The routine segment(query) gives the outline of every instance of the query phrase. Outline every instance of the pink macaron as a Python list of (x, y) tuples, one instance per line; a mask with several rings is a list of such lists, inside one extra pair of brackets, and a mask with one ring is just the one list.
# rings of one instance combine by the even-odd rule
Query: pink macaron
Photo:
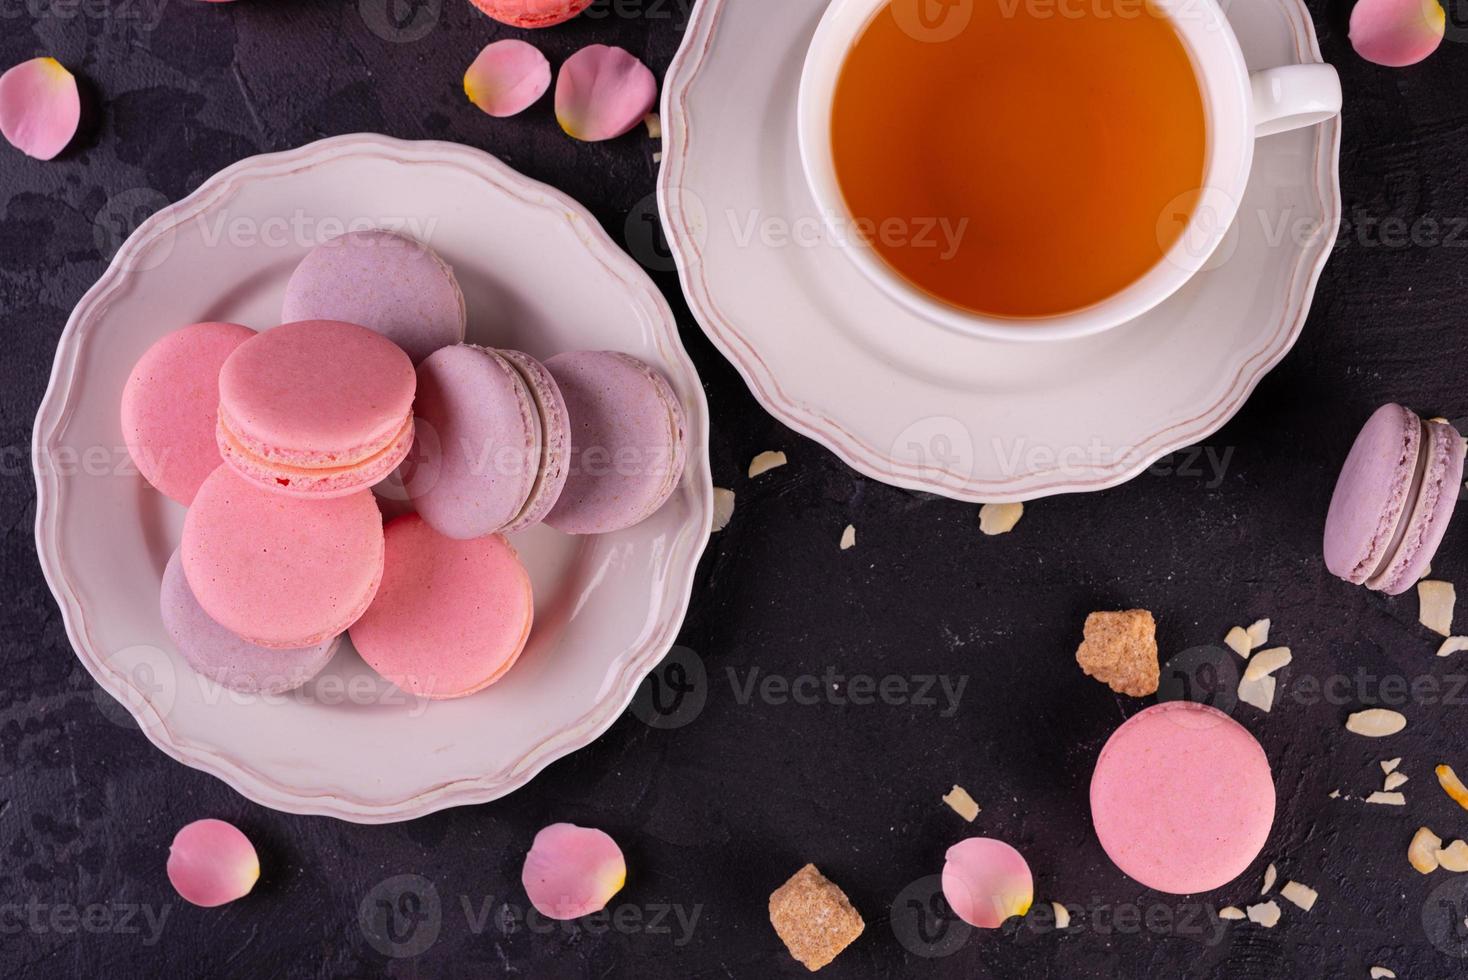
[(402, 348), (416, 365), (437, 349), (464, 341), (467, 314), (463, 294), (450, 266), (427, 245), (403, 234), (374, 230), (351, 232), (325, 242), (308, 253), (296, 269), (288, 283), (282, 309), (282, 322), (334, 320), (357, 324), (377, 332)]
[(1198, 894), (1223, 886), (1241, 875), (1263, 850), (1274, 819), (1276, 796), (1268, 759), (1256, 739), (1241, 724), (1212, 707), (1184, 700), (1156, 704), (1131, 717), (1113, 733), (1098, 757), (1090, 788), (1093, 823), (1104, 850), (1120, 870), (1145, 886), (1171, 894)]
[(570, 20), (591, 5), (592, 0), (470, 0), (479, 10), (497, 21), (512, 26), (524, 28), (545, 28)]
[(160, 610), (164, 625), (179, 652), (195, 672), (231, 690), (248, 694), (278, 695), (298, 688), (312, 680), (327, 664), (340, 646), (341, 635), (333, 636), (309, 647), (290, 649), (274, 649), (251, 643), (220, 625), (203, 610), (187, 581), (180, 552), (176, 550), (166, 566), (160, 592)]
[(471, 695), (500, 679), (517, 660), (525, 646), (533, 621), (532, 582), (513, 548), (500, 534), (461, 540), (442, 536), (418, 516), (409, 514), (390, 522), (386, 530), (386, 570), (377, 596), (349, 633), (360, 655), (380, 675), (408, 693), (431, 699), (450, 699)]
[(1323, 551), (1327, 569), (1344, 580), (1393, 595), (1407, 591), (1425, 574), (1450, 522), (1463, 480), (1465, 449), (1463, 437), (1445, 421), (1426, 421), (1402, 405), (1388, 404), (1378, 409), (1366, 422), (1351, 449), (1335, 487), (1326, 520)]
[(544, 365), (522, 352), (493, 350), (468, 344), (438, 350), (419, 366), (415, 442), (403, 471), (404, 485), (418, 513), (440, 534), (460, 540), (501, 532), (514, 532), (540, 522), (559, 498), (567, 476), (571, 436), (567, 410), (556, 383)]
[(391, 473), (407, 453), (413, 438), (412, 404), (417, 383), (412, 363), (403, 351), (378, 333), (341, 321), (306, 321), (286, 324), (264, 332), (236, 348), (220, 371), (217, 443), (226, 463), (248, 480), (278, 493), (314, 497), (349, 495), (377, 483)]
[(256, 335), (252, 329), (234, 323), (204, 322), (169, 333), (153, 344), (137, 362), (124, 387), (121, 406), (121, 420), (128, 452), (144, 478), (161, 493), (187, 506), (205, 479), (222, 462), (215, 435), (220, 370), (228, 357), (242, 344)]
[(241, 477), (229, 467), (220, 467), (205, 481), (185, 519), (180, 552), (187, 583), (206, 614), (224, 628), (254, 644), (274, 649), (313, 647), (345, 631), (361, 615), (375, 595), (383, 575), (384, 538), (380, 513), (369, 490), (346, 496), (306, 499), (271, 492)]
[(683, 411), (673, 390), (659, 373), (641, 360), (621, 352), (582, 351), (559, 354), (547, 360), (545, 365), (560, 387), (571, 421), (571, 464), (565, 487), (544, 522), (561, 531), (574, 534), (607, 533), (635, 525), (656, 512), (677, 487), (688, 453)]

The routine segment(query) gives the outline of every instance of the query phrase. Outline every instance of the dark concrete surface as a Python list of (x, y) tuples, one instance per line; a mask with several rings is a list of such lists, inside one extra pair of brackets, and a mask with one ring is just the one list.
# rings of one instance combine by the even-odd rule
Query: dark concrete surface
[[(1335, 472), (1361, 420), (1385, 399), (1454, 418), (1468, 415), (1462, 297), (1468, 257), (1468, 59), (1456, 10), (1444, 49), (1422, 66), (1392, 72), (1357, 60), (1345, 39), (1346, 5), (1312, 3), (1326, 58), (1341, 67), (1346, 94), (1343, 178), (1346, 224), (1300, 344), (1221, 433), (1112, 492), (1035, 502), (1011, 536), (982, 538), (975, 508), (866, 481), (766, 416), (689, 316), (673, 274), (657, 271), (708, 388), (715, 482), (740, 494), (734, 523), (709, 546), (675, 662), (659, 677), (674, 726), (650, 726), (636, 713), (508, 799), (394, 826), (366, 827), (270, 812), (163, 756), (100, 695), (74, 656), (34, 557), (30, 430), (65, 317), (139, 219), (240, 158), (357, 130), (479, 146), (583, 201), (617, 238), (654, 188), (653, 145), (641, 134), (588, 146), (562, 137), (546, 100), (517, 120), (491, 121), (464, 101), (459, 78), (483, 43), (521, 33), (493, 24), (460, 0), (246, 1), (227, 6), (164, 0), (1, 0), (0, 67), (49, 52), (77, 71), (95, 103), (80, 144), (49, 165), (0, 147), (0, 447), (0, 574), (0, 975), (35, 977), (800, 977), (767, 924), (767, 895), (807, 860), (844, 886), (868, 930), (825, 974), (834, 977), (1362, 977), (1378, 963), (1407, 979), (1464, 975), (1468, 878), (1417, 876), (1404, 854), (1417, 826), (1468, 837), (1468, 816), (1436, 787), (1431, 767), (1446, 760), (1466, 772), (1464, 660), (1437, 660), (1411, 595), (1394, 601), (1333, 581), (1318, 559), (1318, 537)], [(1274, 763), (1281, 809), (1265, 854), (1244, 878), (1212, 895), (1177, 898), (1146, 891), (1112, 868), (1091, 834), (1086, 798), (1091, 762), (1110, 731), (1145, 702), (1117, 697), (1080, 674), (1071, 658), (1088, 610), (1134, 606), (1156, 612), (1164, 657), (1219, 640), (1230, 626), (1268, 615), (1295, 655), (1272, 715), (1237, 708)], [(552, 927), (524, 919), (519, 866), (535, 830), (558, 819), (603, 827), (624, 845), (632, 872), (611, 921)], [(946, 848), (969, 832), (1000, 836), (1024, 850), (1037, 876), (1037, 898), (1072, 908), (1073, 929), (1055, 933), (1043, 905), (1001, 931), (981, 935), (926, 916)], [(206, 815), (233, 820), (257, 842), (265, 873), (249, 899), (209, 911), (179, 901), (163, 874), (168, 841), (180, 825)], [(687, 0), (601, 0), (589, 16), (534, 37), (556, 63), (587, 42), (621, 43), (663, 74), (685, 28)], [(1253, 901), (1267, 861), (1321, 893), (1310, 914), (1287, 905), (1278, 929), (1217, 922), (1214, 909)], [(752, 678), (783, 684), (828, 674), (902, 679), (909, 694), (870, 704), (744, 694)], [(1343, 719), (1364, 703), (1400, 706), (1411, 726), (1385, 745), (1346, 736)], [(1364, 805), (1385, 756), (1404, 757), (1406, 809)], [(1434, 564), (1437, 577), (1464, 581), (1468, 520), (1459, 520)], [(938, 801), (958, 781), (985, 807), (971, 829)], [(789, 452), (790, 465), (755, 482), (743, 476), (749, 458), (766, 448)], [(363, 926), (361, 913), (406, 890), (388, 930)], [(847, 522), (860, 531), (855, 551), (835, 547)], [(934, 703), (910, 696), (935, 677)]]

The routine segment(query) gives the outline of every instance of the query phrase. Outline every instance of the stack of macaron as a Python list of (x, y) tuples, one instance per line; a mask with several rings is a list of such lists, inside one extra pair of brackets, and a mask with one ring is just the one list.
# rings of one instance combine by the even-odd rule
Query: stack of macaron
[[(352, 231), (312, 250), (289, 279), (280, 326), (259, 333), (234, 323), (199, 323), (168, 334), (143, 354), (126, 383), (121, 412), (126, 444), (143, 477), (159, 491), (188, 507), (180, 548), (166, 564), (160, 600), (163, 623), (185, 660), (201, 675), (240, 692), (278, 694), (308, 683), (334, 655), (346, 633), (373, 670), (409, 693), (431, 699), (471, 695), (505, 676), (526, 645), (534, 614), (530, 579), (505, 534), (543, 523), (569, 534), (607, 533), (636, 525), (662, 507), (680, 480), (686, 453), (683, 414), (672, 388), (655, 370), (627, 353), (572, 351), (541, 362), (525, 353), (465, 344), (465, 301), (450, 267), (425, 245), (399, 234)], [(416, 511), (384, 523), (372, 488), (396, 473)]]

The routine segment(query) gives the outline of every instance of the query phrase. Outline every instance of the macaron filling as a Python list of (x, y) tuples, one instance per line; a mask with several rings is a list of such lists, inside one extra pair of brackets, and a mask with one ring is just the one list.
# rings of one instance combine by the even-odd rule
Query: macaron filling
[[(1421, 495), (1430, 453), (1423, 450), (1429, 439), (1426, 423), (1414, 415), (1404, 428), (1405, 434), (1398, 484), (1405, 482), (1405, 488), (1394, 487), (1391, 498), (1392, 504), (1382, 516), (1382, 527), (1373, 543), (1372, 550), (1356, 569), (1361, 582), (1371, 588), (1377, 588), (1383, 575), (1393, 563), (1411, 527), (1416, 503)], [(1379, 543), (1386, 540), (1384, 547)]]
[[(1439, 543), (1456, 500), (1455, 495), (1461, 480), (1463, 454), (1461, 438), (1452, 427), (1443, 423), (1419, 420), (1420, 430), (1418, 460), (1408, 498), (1413, 503), (1408, 519), (1401, 520), (1381, 564), (1365, 584), (1370, 588), (1396, 594), (1409, 588), (1420, 574), (1412, 574), (1413, 569), (1423, 567)], [(1436, 474), (1435, 478), (1428, 479), (1428, 473)]]
[[(220, 455), (240, 474), (258, 483), (268, 484), (284, 492), (318, 493), (323, 492), (348, 492), (368, 487), (386, 478), (407, 455), (414, 438), (414, 419), (410, 413), (386, 443), (362, 454), (288, 454), (297, 456), (316, 457), (314, 461), (293, 463), (277, 458), (285, 454), (277, 452), (260, 452), (246, 443), (229, 424), (225, 413), (221, 410), (216, 432)], [(344, 456), (344, 459), (330, 459), (334, 456)]]

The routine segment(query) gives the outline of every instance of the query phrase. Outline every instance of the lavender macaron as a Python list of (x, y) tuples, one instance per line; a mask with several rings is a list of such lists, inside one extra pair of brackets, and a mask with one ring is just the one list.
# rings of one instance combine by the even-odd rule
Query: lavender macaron
[(341, 636), (330, 638), (314, 646), (300, 649), (272, 649), (252, 644), (216, 622), (203, 610), (188, 584), (179, 551), (175, 551), (165, 568), (160, 595), (160, 611), (164, 625), (178, 650), (194, 671), (227, 688), (241, 693), (275, 695), (299, 688), (314, 678), (334, 656), (341, 642)]
[(556, 355), (545, 362), (559, 386), (571, 419), (571, 465), (563, 493), (544, 521), (553, 528), (572, 534), (606, 533), (633, 526), (654, 514), (678, 486), (687, 456), (686, 428), (682, 409), (669, 383), (654, 368), (628, 354), (606, 351), (580, 351)]
[(463, 294), (450, 266), (426, 245), (407, 236), (379, 230), (349, 232), (315, 247), (299, 264), (288, 283), (282, 310), (282, 323), (312, 320), (334, 320), (357, 324), (380, 333), (403, 349), (416, 365), (438, 349), (464, 341), (467, 314)]
[(1402, 405), (1386, 404), (1372, 414), (1355, 441), (1336, 484), (1325, 525), (1324, 554), (1327, 569), (1342, 579), (1394, 596), (1412, 588), (1426, 572), (1451, 519), (1463, 478), (1465, 441), (1454, 427), (1440, 420), (1425, 421)]
[(402, 470), (403, 484), (419, 515), (439, 534), (459, 540), (517, 531), (541, 522), (560, 496), (567, 476), (571, 436), (567, 409), (558, 386), (545, 365), (524, 353), (461, 344), (436, 351), (419, 366), (415, 411), (417, 428), (415, 442)]

